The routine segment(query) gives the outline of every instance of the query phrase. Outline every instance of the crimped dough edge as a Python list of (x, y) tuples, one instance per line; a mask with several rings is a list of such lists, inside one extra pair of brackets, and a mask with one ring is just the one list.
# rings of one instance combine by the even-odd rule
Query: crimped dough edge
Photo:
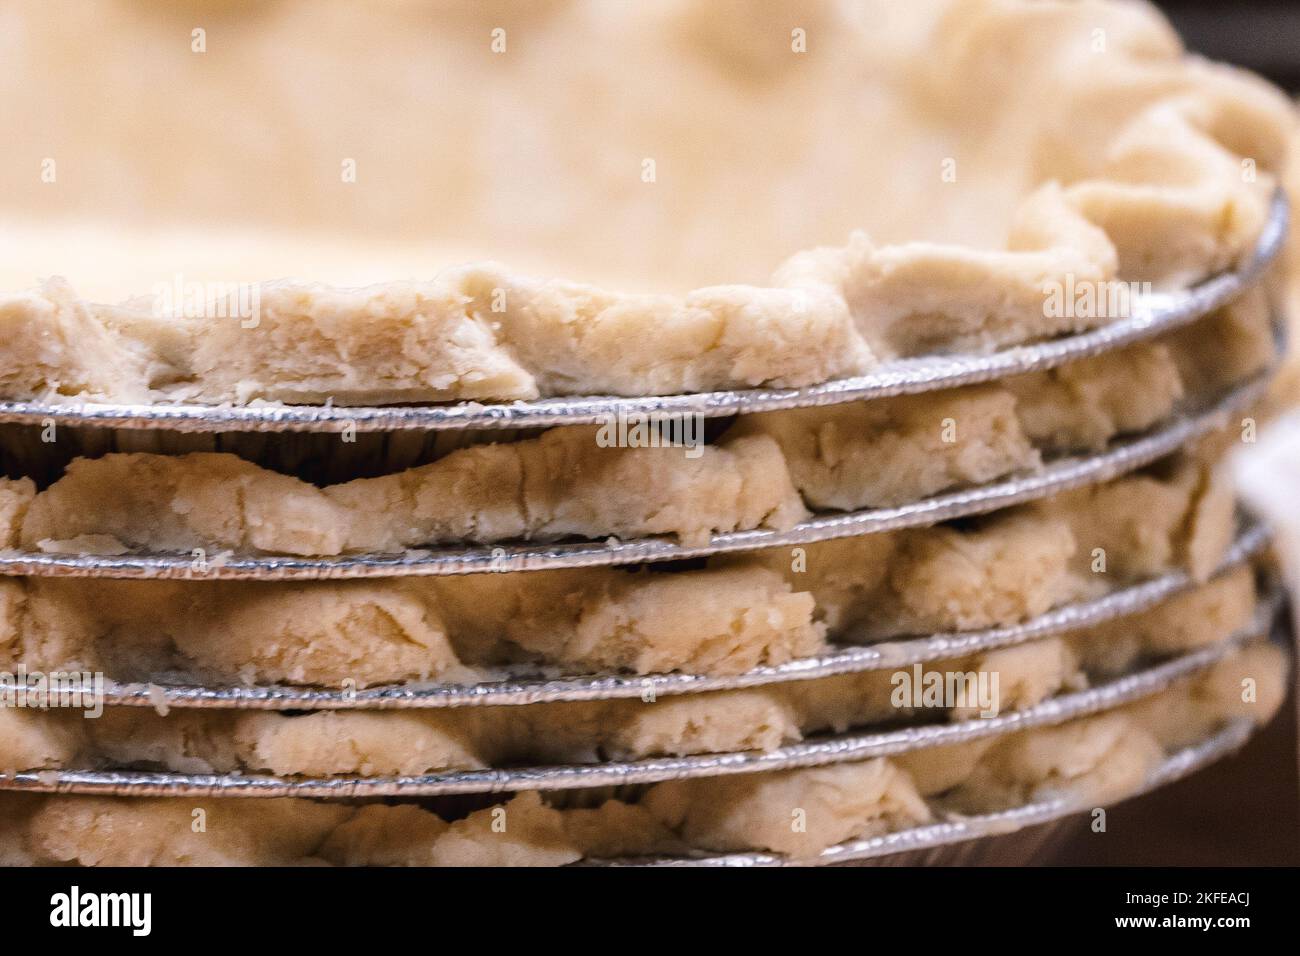
[[(526, 277), (494, 263), (458, 267), (433, 280), (348, 289), (288, 280), (261, 285), (259, 325), (160, 316), (143, 300), (111, 307), (85, 302), (62, 280), (0, 298), (0, 395), (10, 399), (94, 400), (143, 403), (179, 399), (213, 403), (273, 402), (355, 404), (523, 399), (574, 394), (651, 395), (764, 385), (801, 386), (861, 373), (889, 357), (938, 351), (983, 351), (1096, 326), (1101, 316), (1049, 316), (1044, 306), (1044, 283), (1083, 285), (1119, 279), (1179, 288), (1232, 265), (1249, 249), (1260, 230), (1294, 122), (1284, 97), (1249, 76), (1187, 57), (1159, 18), (1098, 4), (1030, 4), (1002, 1), (958, 5), (941, 21), (938, 54), (960, 63), (1034, 28), (1073, 57), (1081, 43), (1080, 16), (1110, 25), (1129, 86), (1100, 78), (1097, 92), (1126, 105), (1130, 118), (1106, 146), (1086, 145), (1101, 157), (1097, 175), (1064, 183), (1046, 182), (1022, 201), (1004, 251), (993, 252), (929, 242), (876, 246), (861, 232), (842, 245), (799, 252), (776, 272), (771, 287), (727, 285), (698, 289), (684, 296), (628, 294), (564, 280)], [(627, 342), (643, 334), (654, 337), (650, 358)]]

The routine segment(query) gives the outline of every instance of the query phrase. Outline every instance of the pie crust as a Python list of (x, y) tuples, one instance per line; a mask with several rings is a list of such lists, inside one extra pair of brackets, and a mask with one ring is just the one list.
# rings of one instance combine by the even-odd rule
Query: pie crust
[[(802, 740), (808, 734), (919, 719), (973, 719), (982, 713), (975, 703), (947, 709), (898, 707), (891, 697), (896, 668), (748, 689), (669, 697), (662, 700), (623, 700), (399, 712), (336, 711), (289, 717), (278, 712), (175, 710), (161, 716), (146, 708), (108, 708), (100, 718), (86, 721), (79, 712), (36, 714), (14, 708), (0, 709), (0, 766), (29, 770), (74, 766), (157, 765), (177, 772), (268, 772), (286, 776), (405, 775), (528, 764), (560, 764), (773, 749)], [(1256, 606), (1252, 572), (1246, 567), (1133, 617), (1064, 636), (924, 665), (923, 671), (998, 673), (998, 712), (1027, 709), (1058, 693), (1086, 687), (1090, 678), (1120, 675), (1140, 660), (1179, 653), (1221, 641), (1250, 625)]]
[[(210, 818), (205, 832), (195, 833), (190, 804), (182, 800), (0, 794), (0, 863), (76, 863), (82, 865), (297, 865), (327, 863), (347, 865), (561, 865), (584, 859), (704, 850), (717, 852), (769, 850), (804, 859), (845, 840), (917, 825), (947, 811), (979, 812), (1064, 794), (1107, 803), (1138, 790), (1161, 755), (1197, 740), (1227, 720), (1242, 718), (1264, 724), (1285, 698), (1286, 655), (1276, 646), (1257, 644), (1246, 647), (1201, 676), (1119, 710), (971, 743), (923, 749), (895, 757), (825, 767), (655, 784), (635, 802), (583, 794), (560, 795), (560, 807), (547, 806), (536, 793), (524, 793), (451, 823), (415, 805), (357, 807), (284, 798), (203, 801)], [(1244, 675), (1257, 680), (1258, 701), (1243, 704), (1239, 688)], [(807, 825), (802, 831), (789, 826), (794, 809), (803, 809)], [(503, 811), (510, 824), (498, 826)]]
[[(149, 673), (187, 669), (221, 680), (358, 686), (423, 679), (472, 679), (490, 665), (528, 658), (576, 672), (600, 671), (734, 673), (819, 653), (828, 634), (858, 640), (1011, 625), (1061, 605), (1182, 566), (1204, 581), (1223, 558), (1235, 528), (1233, 500), (1212, 467), (1190, 456), (1097, 488), (1085, 489), (957, 526), (929, 527), (709, 559), (706, 568), (679, 571), (579, 569), (353, 582), (274, 583), (41, 578), (0, 580), (0, 659), (32, 670), (99, 669), (121, 679), (149, 679)], [(1104, 572), (1098, 572), (1097, 548), (1105, 555)]]
[(222, 452), (171, 456), (123, 453), (71, 460), (60, 480), (33, 498), (32, 483), (0, 480), (0, 538), (31, 551), (116, 554), (135, 549), (200, 552), (209, 560), (224, 551), (319, 556), (402, 550), (446, 543), (676, 535), (684, 545), (705, 545), (714, 533), (756, 529), (788, 530), (815, 510), (889, 507), (1038, 467), (1041, 453), (1097, 450), (1118, 435), (1140, 431), (1167, 419), (1186, 396), (1201, 400), (1272, 365), (1274, 349), (1266, 295), (1255, 289), (1241, 300), (1167, 339), (992, 384), (870, 402), (743, 416), (715, 443), (693, 447), (603, 447), (605, 430), (596, 426), (561, 427), (505, 444), (470, 444), (424, 466), (320, 488)]
[[(33, 70), (42, 68), (41, 96), (0, 90), (7, 116), (70, 116), (61, 159), (79, 170), (77, 184), (56, 189), (14, 171), (4, 289), (67, 270), (75, 257), (87, 274), (0, 296), (0, 395), (6, 398), (347, 404), (526, 398), (572, 394), (645, 395), (763, 385), (804, 385), (863, 372), (887, 358), (939, 351), (983, 351), (1098, 325), (1101, 315), (1048, 315), (1044, 287), (1124, 280), (1178, 289), (1235, 263), (1258, 236), (1295, 121), (1285, 97), (1249, 75), (1187, 56), (1164, 20), (1144, 7), (1096, 2), (914, 0), (904, 17), (887, 2), (848, 5), (806, 0), (758, 10), (737, 0), (631, 5), (494, 3), (460, 16), (458, 29), (412, 28), (412, 10), (366, 11), (286, 0), (239, 37), (240, 59), (202, 58), (162, 35), (169, 23), (110, 10), (74, 23), (49, 22), (39, 3), (20, 4)], [(170, 80), (131, 87), (139, 129), (105, 140), (80, 86), (57, 77), (99, 75), (129, 49)], [(78, 297), (75, 286), (142, 294), (190, 263), (194, 282), (226, 280), (241, 291), (205, 300), (199, 317), (165, 291), (107, 306)], [(424, 279), (340, 287), (336, 275), (376, 275), (367, 262), (418, 263)], [(245, 107), (249, 82), (296, 119), (271, 135)], [(202, 126), (175, 99), (200, 74), (205, 92)], [(32, 156), (19, 121), (1, 168)], [(165, 116), (174, 146), (162, 162), (151, 130)], [(112, 218), (99, 232), (66, 224), (91, 213)], [(247, 149), (207, 149), (214, 127)], [(495, 27), (516, 38), (498, 57), (488, 47)], [(256, 323), (232, 301), (257, 290)], [(355, 182), (335, 181), (341, 155), (359, 170)], [(396, 85), (386, 67), (406, 55), (411, 65)], [(383, 63), (356, 55), (360, 48), (390, 50)]]
[[(224, 18), (236, 56), (203, 58), (166, 38), (174, 24), (112, 4), (77, 18), (51, 18), (38, 0), (16, 0), (8, 24), (23, 36), (23, 68), (50, 80), (0, 89), (10, 133), (0, 273), (0, 400), (204, 405), (498, 402), (568, 395), (646, 396), (831, 382), (903, 357), (994, 351), (1093, 328), (1119, 317), (1098, 309), (1049, 307), (1054, 292), (1135, 283), (1175, 294), (1242, 261), (1256, 244), (1296, 137), (1292, 104), (1260, 80), (1188, 56), (1164, 21), (1146, 7), (1089, 0), (931, 0), (795, 1), (679, 0), (656, 4), (439, 0), (427, 5), (288, 0)], [(637, 570), (591, 569), (306, 584), (208, 581), (0, 578), (0, 668), (103, 670), (127, 680), (180, 672), (206, 680), (344, 687), (431, 680), (475, 683), (516, 662), (573, 672), (732, 674), (809, 657), (831, 644), (1007, 625), (1181, 567), (1201, 586), (1140, 614), (1077, 632), (924, 666), (998, 672), (1004, 710), (1025, 708), (1152, 658), (1210, 645), (1241, 629), (1257, 609), (1251, 568), (1212, 578), (1235, 529), (1233, 498), (1214, 467), (1229, 438), (1221, 436), (1125, 478), (963, 522)], [(956, 390), (741, 417), (695, 454), (680, 449), (603, 447), (594, 425), (457, 437), (422, 448), (435, 458), (373, 476), (376, 459), (343, 441), (325, 457), (351, 481), (313, 483), (274, 459), (307, 446), (255, 453), (256, 436), (214, 439), (214, 451), (188, 451), (189, 437), (71, 437), (87, 448), (46, 488), (65, 451), (0, 450), (30, 478), (0, 480), (0, 548), (82, 553), (193, 551), (201, 564), (229, 553), (331, 556), (454, 544), (669, 535), (695, 546), (722, 532), (791, 528), (816, 511), (888, 507), (1039, 467), (1043, 455), (1098, 450), (1270, 367), (1275, 359), (1267, 294), (1257, 289), (1185, 330), (1055, 369)], [(765, 850), (805, 859), (841, 841), (1063, 793), (1106, 802), (1138, 790), (1160, 758), (1233, 718), (1266, 721), (1285, 695), (1285, 653), (1261, 642), (1156, 697), (1063, 724), (851, 764), (665, 782), (635, 791), (518, 796), (453, 820), (417, 805), (208, 800), (220, 824), (197, 833), (182, 802), (0, 794), (0, 863), (559, 865), (597, 856)], [(365, 776), (769, 750), (813, 734), (928, 716), (890, 703), (888, 670), (736, 690), (632, 700), (380, 712), (108, 709), (100, 720), (0, 707), (0, 770), (149, 765), (181, 772)], [(90, 74), (135, 104), (107, 137), (80, 78)], [(64, 179), (35, 186), (25, 165), (54, 142)], [(180, 103), (201, 76), (205, 109)], [(1258, 702), (1241, 701), (1242, 676), (1258, 679)], [(250, 83), (268, 108), (246, 110)], [(101, 455), (96, 441), (139, 445)]]

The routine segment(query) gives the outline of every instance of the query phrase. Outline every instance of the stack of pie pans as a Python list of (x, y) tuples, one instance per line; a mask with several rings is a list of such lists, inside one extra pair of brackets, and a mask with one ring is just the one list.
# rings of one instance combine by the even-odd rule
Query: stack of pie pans
[[(1221, 461), (1253, 434), (1286, 342), (1271, 283), (1288, 228), (1287, 198), (1260, 173), (1230, 199), (1249, 236), (1206, 250), (1198, 215), (1231, 232), (1192, 179), (1209, 146), (1168, 157), (1198, 130), (1212, 130), (1218, 152), (1257, 146), (1265, 109), (1218, 77), (1189, 111), (1159, 96), (1121, 141), (1113, 177), (1139, 197), (1085, 183), (1040, 194), (1035, 210), (1053, 223), (1082, 208), (1119, 257), (1091, 276), (1061, 244), (1022, 245), (1048, 228), (1034, 219), (1003, 261), (921, 244), (825, 251), (794, 263), (780, 288), (717, 287), (676, 313), (666, 298), (622, 302), (646, 336), (665, 335), (663, 364), (623, 363), (587, 312), (598, 291), (467, 272), (456, 277), (468, 326), (437, 326), (436, 288), (384, 292), (265, 286), (259, 326), (185, 342), (130, 306), (94, 307), (61, 285), (0, 299), (9, 371), (0, 382), (0, 663), (9, 705), (0, 709), (0, 861), (37, 864), (646, 865), (1034, 862), (1053, 836), (1099, 827), (1129, 799), (1182, 777), (1240, 747), (1285, 698), (1289, 661), (1265, 525), (1237, 507)], [(1116, 317), (1029, 327), (1024, 304), (1057, 280), (1095, 286), (1156, 276)], [(889, 335), (837, 338), (829, 287), (857, 314), (908, 290), (925, 303), (899, 308)], [(1128, 182), (1146, 148), (1177, 168), (1179, 199)], [(351, 318), (386, 323), (402, 297), (422, 303), (402, 335), (345, 340)], [(113, 374), (73, 365), (66, 341), (98, 336)], [(568, 344), (537, 343), (550, 308), (567, 310)], [(704, 312), (727, 326), (687, 347), (674, 337)], [(321, 329), (336, 335), (330, 360), (297, 370)], [(131, 381), (191, 362), (185, 389)], [(509, 369), (469, 333), (485, 327), (508, 342)], [(497, 290), (505, 290), (499, 324), (472, 325)], [(1035, 16), (1016, 4), (986, 3), (990, 21)], [(239, 375), (201, 363), (213, 341)], [(729, 348), (725, 374), (707, 358)]]

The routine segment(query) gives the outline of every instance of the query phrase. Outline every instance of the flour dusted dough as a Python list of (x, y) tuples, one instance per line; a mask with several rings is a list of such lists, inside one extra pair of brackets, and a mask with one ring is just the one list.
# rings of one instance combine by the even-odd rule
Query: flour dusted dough
[[(575, 393), (649, 394), (759, 385), (802, 385), (861, 372), (893, 354), (993, 348), (1103, 323), (1105, 316), (1045, 311), (1044, 284), (1143, 280), (1178, 287), (1234, 263), (1257, 236), (1293, 124), (1286, 98), (1252, 77), (1189, 58), (1157, 13), (1121, 3), (921, 0), (906, 5), (803, 2), (759, 10), (735, 0), (620, 6), (581, 2), (441, 6), (435, 32), (418, 5), (360, 11), (341, 1), (277, 3), (274, 11), (225, 17), (226, 57), (199, 62), (162, 21), (109, 7), (69, 23), (32, 0), (11, 13), (23, 53), (16, 91), (0, 93), (16, 137), (7, 160), (0, 289), (19, 290), (40, 276), (68, 275), (0, 298), (0, 393), (9, 398), (376, 403), (518, 398)], [(27, 133), (60, 116), (59, 158), (78, 172), (56, 190), (29, 173), (30, 157), (48, 148)], [(80, 76), (103, 77), (103, 94), (131, 100), (134, 111), (106, 137)], [(158, 289), (188, 282), (240, 285), (240, 292), (207, 296), (199, 310)], [(164, 159), (148, 149), (163, 122), (177, 147)], [(128, 83), (114, 68), (121, 58), (147, 66)], [(199, 148), (214, 127), (237, 149)], [(257, 290), (256, 321), (231, 306)], [(486, 52), (496, 26), (510, 38), (500, 56)], [(205, 93), (202, 119), (184, 113), (199, 85)], [(285, 126), (273, 106), (291, 102), (296, 122)], [(792, 44), (791, 23), (806, 31), (803, 50)]]

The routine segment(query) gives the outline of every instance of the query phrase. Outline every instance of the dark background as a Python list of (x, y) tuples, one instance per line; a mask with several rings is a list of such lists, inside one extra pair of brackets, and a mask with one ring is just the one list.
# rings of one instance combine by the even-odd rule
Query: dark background
[(1264, 75), (1293, 93), (1300, 93), (1300, 0), (1157, 0), (1157, 4), (1172, 21), (1190, 48), (1213, 59), (1237, 63)]

